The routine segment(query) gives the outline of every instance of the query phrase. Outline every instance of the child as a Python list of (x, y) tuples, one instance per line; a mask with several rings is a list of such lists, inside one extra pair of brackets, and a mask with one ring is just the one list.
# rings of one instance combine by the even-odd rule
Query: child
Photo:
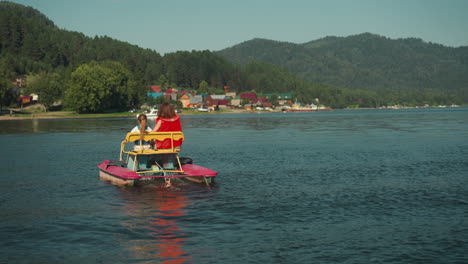
[[(143, 140), (144, 134), (148, 132), (151, 132), (152, 130), (147, 124), (147, 117), (145, 114), (141, 114), (139, 115), (138, 116), (138, 125), (133, 128), (130, 132), (133, 133), (139, 132), (140, 134), (140, 140), (135, 141), (134, 144), (134, 150), (139, 151), (137, 150), (146, 149), (150, 149), (151, 147), (150, 142), (146, 141)], [(146, 166), (148, 158), (146, 155), (143, 155), (138, 159), (135, 171), (142, 168), (144, 169)], [(129, 155), (128, 168), (133, 169), (134, 164), (133, 155)], [(123, 143), (127, 143), (127, 142), (126, 138), (123, 142)], [(141, 146), (140, 144), (141, 141)]]
[[(146, 141), (143, 141), (144, 134), (148, 132), (152, 132), (152, 130), (147, 124), (147, 117), (145, 114), (141, 114), (139, 115), (138, 116), (138, 125), (133, 128), (130, 132), (134, 133), (135, 132), (140, 132), (140, 140), (133, 143), (135, 143), (134, 150), (141, 150), (142, 147), (145, 149), (149, 149), (151, 147), (150, 142)], [(124, 139), (123, 143), (127, 143), (126, 139), (125, 141)], [(141, 140), (142, 145), (143, 146), (140, 146), (140, 142)]]

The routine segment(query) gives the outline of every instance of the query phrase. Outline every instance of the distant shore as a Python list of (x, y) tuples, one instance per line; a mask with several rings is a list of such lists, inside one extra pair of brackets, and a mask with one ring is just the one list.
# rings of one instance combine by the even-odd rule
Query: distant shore
[[(41, 119), (70, 119), (93, 118), (135, 117), (137, 113), (124, 112), (120, 113), (108, 113), (86, 114), (81, 114), (71, 111), (52, 111), (50, 112), (45, 112), (23, 113), (15, 113), (11, 114), (7, 113), (0, 114), (0, 121), (5, 120), (18, 120)], [(180, 115), (202, 115), (225, 114), (248, 113), (256, 112), (263, 113), (270, 113), (263, 111), (252, 111), (241, 109), (229, 109), (225, 110), (210, 112), (198, 112), (187, 110), (183, 111)]]
[[(31, 113), (23, 112), (11, 114), (5, 110), (0, 115), (0, 121), (9, 120), (21, 120), (44, 119), (72, 119), (95, 118), (111, 118), (132, 117), (136, 117), (137, 113), (126, 112), (114, 113), (105, 113), (81, 114), (71, 111), (62, 111), (40, 112), (29, 112)], [(200, 112), (189, 110), (184, 110), (180, 115), (208, 115), (231, 114), (248, 113), (265, 114), (282, 112), (278, 110), (274, 111), (251, 110), (239, 109), (222, 109), (224, 110), (209, 112)], [(383, 108), (347, 108), (342, 110), (370, 110), (381, 109)], [(384, 108), (389, 110), (396, 109), (419, 109), (417, 107), (403, 107), (399, 108)], [(454, 108), (452, 107), (427, 107), (428, 108)], [(329, 111), (334, 109), (328, 109), (324, 110), (318, 110), (319, 112), (324, 111)], [(421, 107), (420, 109), (425, 109), (426, 107)], [(459, 107), (467, 107), (465, 106), (456, 106)], [(299, 113), (303, 111), (295, 111)]]

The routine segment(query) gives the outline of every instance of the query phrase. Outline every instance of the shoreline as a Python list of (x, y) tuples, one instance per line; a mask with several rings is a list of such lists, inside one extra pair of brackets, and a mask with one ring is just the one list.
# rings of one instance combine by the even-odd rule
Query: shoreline
[[(131, 117), (135, 117), (137, 113), (109, 113), (87, 114), (79, 114), (74, 112), (68, 111), (58, 111), (56, 112), (45, 112), (26, 114), (14, 114), (12, 115), (8, 114), (4, 114), (0, 115), (0, 121), (15, 120), (23, 120), (46, 119), (72, 119), (95, 118), (114, 118)], [(269, 112), (258, 112), (241, 109), (230, 109), (227, 111), (211, 112), (207, 113), (203, 112), (192, 112), (188, 111), (180, 113), (181, 116), (186, 115), (207, 115), (228, 114), (251, 113), (271, 113)]]
[[(108, 113), (86, 114), (80, 114), (70, 111), (57, 111), (55, 112), (24, 113), (11, 115), (8, 113), (0, 114), (0, 121), (21, 120), (53, 119), (74, 119), (97, 118), (112, 118), (135, 117), (137, 113), (121, 112), (123, 113)], [(212, 115), (235, 114), (261, 114), (280, 113), (283, 111), (262, 111), (256, 110), (234, 109), (230, 109), (226, 110), (222, 110), (218, 112), (198, 112), (187, 110), (179, 114), (180, 116), (189, 115)], [(303, 112), (318, 112), (340, 110), (348, 111), (349, 110), (396, 110), (419, 109), (425, 109), (462, 108), (467, 106), (459, 106), (457, 107), (429, 107), (425, 108), (407, 107), (402, 107), (397, 109), (387, 108), (384, 109), (380, 108), (357, 108), (335, 109), (308, 111)], [(288, 113), (295, 112), (293, 111), (287, 111)], [(303, 111), (294, 111), (299, 113)]]

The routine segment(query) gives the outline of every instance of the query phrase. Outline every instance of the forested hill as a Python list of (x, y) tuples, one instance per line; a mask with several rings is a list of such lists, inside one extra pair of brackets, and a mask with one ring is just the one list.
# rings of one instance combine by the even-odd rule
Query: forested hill
[(306, 80), (336, 86), (356, 89), (377, 90), (387, 89), (396, 90), (411, 90), (415, 91), (428, 90), (451, 91), (463, 89), (468, 91), (468, 46), (455, 48), (432, 43), (428, 43), (416, 38), (398, 39), (392, 39), (368, 33), (345, 37), (327, 37), (302, 44), (298, 44), (262, 39), (254, 39), (217, 52), (232, 62), (242, 64), (254, 61), (259, 61), (278, 65)]
[(135, 78), (143, 84), (154, 84), (160, 81), (161, 76), (167, 78), (169, 82), (184, 87), (194, 87), (199, 85), (201, 80), (205, 80), (216, 86), (223, 87), (229, 74), (225, 71), (231, 71), (232, 64), (219, 56), (206, 51), (188, 52), (178, 52), (161, 56), (157, 51), (143, 48), (105, 36), (88, 37), (81, 33), (61, 29), (40, 12), (33, 8), (14, 3), (2, 1), (0, 5), (0, 70), (3, 76), (10, 78), (19, 75), (43, 72), (59, 71), (63, 73), (71, 72), (79, 65), (93, 61), (118, 61), (131, 71)]

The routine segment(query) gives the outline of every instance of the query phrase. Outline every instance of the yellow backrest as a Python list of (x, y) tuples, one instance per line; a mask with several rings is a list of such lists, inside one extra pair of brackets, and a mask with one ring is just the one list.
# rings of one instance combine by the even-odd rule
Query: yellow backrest
[[(183, 132), (178, 131), (180, 132), (149, 132), (144, 134), (144, 138), (143, 139), (144, 141), (148, 141), (153, 140), (162, 141), (166, 139), (171, 139), (175, 141), (182, 139), (183, 141), (184, 137), (184, 136)], [(131, 133), (127, 133), (126, 138), (127, 142), (132, 142), (140, 140), (140, 133), (138, 132), (135, 132)]]

